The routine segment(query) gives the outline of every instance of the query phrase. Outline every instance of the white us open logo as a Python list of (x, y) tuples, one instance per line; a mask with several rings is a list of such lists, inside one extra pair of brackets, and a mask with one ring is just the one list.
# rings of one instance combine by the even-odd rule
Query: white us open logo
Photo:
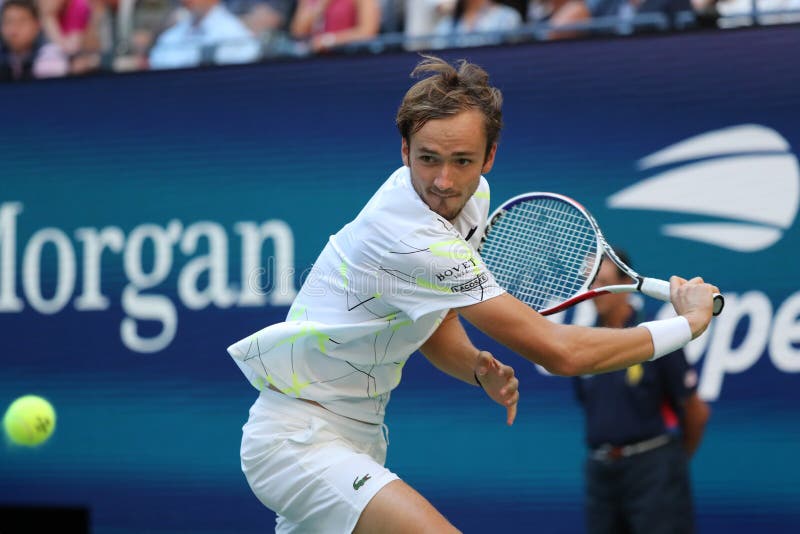
[(661, 167), (667, 169), (609, 196), (608, 207), (660, 211), (716, 217), (722, 220), (707, 222), (692, 222), (662, 225), (663, 235), (697, 241), (741, 252), (755, 252), (773, 246), (794, 223), (800, 199), (800, 168), (788, 142), (775, 130), (761, 125), (744, 124), (705, 133), (674, 144), (637, 161), (638, 170), (645, 171)]

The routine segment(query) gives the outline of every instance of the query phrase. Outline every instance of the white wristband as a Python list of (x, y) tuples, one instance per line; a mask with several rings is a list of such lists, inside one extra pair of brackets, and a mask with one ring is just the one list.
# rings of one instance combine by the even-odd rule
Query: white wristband
[(692, 340), (692, 333), (687, 319), (682, 316), (679, 316), (668, 319), (640, 323), (639, 325), (648, 329), (651, 335), (654, 348), (654, 353), (650, 360), (651, 361), (673, 352), (681, 348)]

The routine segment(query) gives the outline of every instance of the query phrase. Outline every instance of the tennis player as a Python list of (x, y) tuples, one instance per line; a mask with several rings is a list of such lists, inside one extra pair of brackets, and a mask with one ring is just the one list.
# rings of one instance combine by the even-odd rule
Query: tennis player
[(463, 60), (454, 66), (434, 57), (425, 57), (412, 74), (424, 77), (407, 91), (397, 114), (403, 166), (390, 175), (358, 215), (329, 239), (290, 309), (286, 321), (268, 327), (230, 346), (228, 351), (259, 393), (242, 432), (241, 465), (249, 484), (260, 501), (278, 514), (276, 532), (336, 533), (457, 532), (456, 528), (419, 493), (384, 467), (388, 435), (383, 416), (392, 389), (398, 385), (405, 360), (418, 348), (437, 368), (469, 384), (482, 387), (490, 398), (505, 407), (507, 424), (514, 422), (519, 395), (514, 370), (470, 343), (458, 315), (529, 360), (558, 375), (576, 375), (620, 369), (668, 353), (702, 333), (710, 322), (713, 287), (699, 279), (671, 278), (672, 301), (679, 317), (620, 330), (553, 324), (500, 288), (476, 252), (489, 210), (489, 187), (483, 175), (493, 168), (501, 124), (501, 92), (490, 85), (486, 71)]

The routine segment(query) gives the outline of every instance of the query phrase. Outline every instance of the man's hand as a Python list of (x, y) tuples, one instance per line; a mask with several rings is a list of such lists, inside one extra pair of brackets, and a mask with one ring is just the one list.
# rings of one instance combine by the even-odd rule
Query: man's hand
[(672, 276), (670, 280), (671, 286), (671, 301), (677, 313), (684, 316), (688, 320), (692, 334), (692, 339), (696, 338), (704, 332), (712, 318), (713, 302), (713, 294), (721, 292), (716, 286), (706, 283), (699, 276), (688, 281), (678, 276)]
[(514, 369), (498, 361), (489, 352), (479, 351), (474, 371), (479, 384), (490, 398), (507, 409), (507, 424), (512, 425), (516, 416), (519, 397), (518, 386), (518, 380), (514, 375)]

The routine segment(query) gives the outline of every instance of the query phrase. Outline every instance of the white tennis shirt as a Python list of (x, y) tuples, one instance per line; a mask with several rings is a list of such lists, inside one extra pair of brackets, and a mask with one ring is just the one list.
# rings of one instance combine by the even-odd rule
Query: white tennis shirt
[(300, 290), (284, 322), (269, 326), (231, 345), (228, 350), (253, 386), (260, 390), (270, 383), (287, 395), (316, 401), (335, 413), (371, 423), (382, 423), (391, 390), (398, 385), (405, 362), (433, 333), (449, 309), (477, 303), (503, 293), (476, 251), (486, 225), (489, 207), (489, 185), (482, 176), (476, 192), (452, 224), (431, 210), (413, 189), (408, 168), (402, 167), (393, 173), (374, 195), (355, 219), (330, 238)]

